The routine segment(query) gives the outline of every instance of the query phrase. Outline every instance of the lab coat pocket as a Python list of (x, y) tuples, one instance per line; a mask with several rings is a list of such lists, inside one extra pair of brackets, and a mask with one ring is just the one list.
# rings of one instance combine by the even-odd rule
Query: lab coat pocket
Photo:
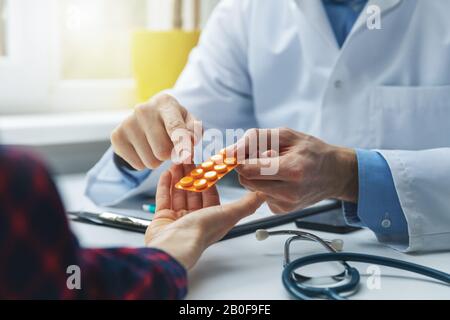
[(384, 149), (395, 149), (412, 150), (437, 148), (450, 146), (450, 85), (449, 86), (421, 87), (382, 86), (374, 88), (371, 94), (370, 101), (373, 123), (371, 123), (377, 147)]

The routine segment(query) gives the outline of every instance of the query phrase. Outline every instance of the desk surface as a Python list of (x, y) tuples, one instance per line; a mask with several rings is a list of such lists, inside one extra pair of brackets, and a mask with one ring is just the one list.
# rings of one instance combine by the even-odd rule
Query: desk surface
[[(208, 249), (194, 268), (189, 274), (189, 293), (187, 299), (290, 299), (281, 283), (281, 277), (284, 237), (276, 237), (270, 238), (263, 242), (258, 242), (253, 235), (249, 235), (215, 244)], [(366, 275), (368, 265), (354, 264), (361, 272), (362, 277), (360, 290), (354, 298), (361, 299), (450, 299), (450, 288), (418, 277), (409, 273), (381, 267), (380, 289), (374, 289), (370, 290), (366, 284), (369, 279)], [(450, 252), (426, 254), (422, 255), (409, 255), (398, 252), (378, 243), (371, 231), (365, 230), (348, 235), (340, 236), (319, 232), (315, 233), (326, 238), (342, 238), (345, 243), (345, 251), (381, 255), (426, 265), (450, 273)], [(143, 235), (125, 231), (80, 223), (72, 222), (72, 228), (83, 246), (96, 247), (106, 247), (119, 246), (138, 247), (143, 245)], [(67, 208), (74, 210), (91, 205), (83, 195), (84, 179), (80, 176), (67, 176), (58, 178), (58, 184)], [(297, 255), (307, 255), (317, 253), (317, 245), (306, 243), (300, 243), (295, 248)], [(282, 227), (281, 229), (295, 228), (294, 223)]]

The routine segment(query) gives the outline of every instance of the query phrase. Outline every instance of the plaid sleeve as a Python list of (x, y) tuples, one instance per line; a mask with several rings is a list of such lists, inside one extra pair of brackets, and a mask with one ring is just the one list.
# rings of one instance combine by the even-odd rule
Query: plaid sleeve
[(83, 290), (84, 298), (95, 299), (123, 299), (127, 300), (142, 299), (183, 299), (187, 292), (186, 273), (184, 268), (176, 261), (166, 253), (155, 249), (144, 248), (140, 249), (120, 248), (116, 249), (88, 249), (82, 250), (81, 256), (82, 264), (81, 268), (85, 286)]
[[(69, 228), (63, 207), (55, 187), (45, 167), (40, 160), (26, 152), (14, 149), (0, 147), (0, 262), (0, 299), (168, 299), (183, 298), (186, 293), (186, 270), (166, 253), (153, 249), (82, 249)], [(70, 271), (75, 267), (79, 270), (79, 285), (69, 285), (73, 276), (78, 276)]]

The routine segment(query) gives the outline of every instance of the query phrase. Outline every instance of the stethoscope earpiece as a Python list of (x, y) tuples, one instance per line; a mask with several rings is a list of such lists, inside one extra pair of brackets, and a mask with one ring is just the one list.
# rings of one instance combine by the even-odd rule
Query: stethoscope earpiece
[(255, 236), (258, 241), (263, 241), (267, 239), (270, 235), (268, 231), (263, 229), (260, 229), (256, 231)]
[(335, 239), (331, 241), (331, 245), (337, 252), (341, 252), (343, 250), (344, 246), (344, 241), (341, 239)]

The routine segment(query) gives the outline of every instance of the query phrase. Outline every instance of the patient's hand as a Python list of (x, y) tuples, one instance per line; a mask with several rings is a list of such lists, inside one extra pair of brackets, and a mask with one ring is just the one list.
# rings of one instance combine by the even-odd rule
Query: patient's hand
[(197, 261), (206, 248), (220, 239), (243, 218), (255, 212), (264, 201), (262, 196), (257, 193), (249, 193), (240, 200), (230, 204), (220, 205), (219, 196), (216, 188), (212, 187), (202, 193), (188, 192), (176, 189), (173, 185), (192, 170), (194, 166), (184, 165), (176, 165), (161, 176), (158, 187), (156, 197), (157, 212), (145, 235), (145, 242), (148, 247), (157, 248), (166, 252), (181, 263), (185, 268), (190, 269)]

